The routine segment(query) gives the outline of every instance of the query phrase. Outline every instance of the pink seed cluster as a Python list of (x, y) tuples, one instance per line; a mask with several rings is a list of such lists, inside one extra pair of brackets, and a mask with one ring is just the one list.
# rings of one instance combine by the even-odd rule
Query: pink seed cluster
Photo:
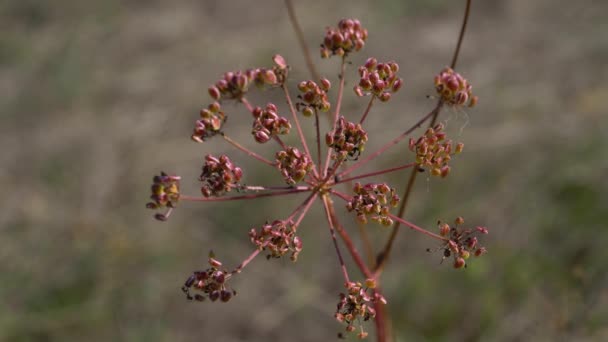
[(331, 87), (330, 81), (322, 77), (319, 84), (313, 81), (303, 81), (298, 84), (298, 90), (302, 93), (298, 96), (303, 102), (297, 103), (298, 109), (304, 116), (309, 117), (313, 115), (315, 109), (324, 112), (330, 111), (330, 104), (328, 98), (327, 93)]
[(279, 258), (290, 252), (290, 259), (295, 262), (302, 249), (302, 241), (296, 234), (296, 226), (291, 223), (280, 220), (275, 220), (274, 222), (265, 224), (257, 230), (254, 228), (250, 229), (249, 236), (251, 241), (259, 250), (268, 251), (267, 259), (274, 258)]
[[(223, 302), (228, 302), (237, 293), (233, 290), (229, 290), (226, 283), (230, 276), (229, 272), (219, 268), (223, 265), (219, 261), (212, 257), (208, 258), (211, 267), (203, 271), (195, 271), (186, 281), (182, 287), (182, 291), (186, 294), (187, 299), (192, 300), (203, 301), (207, 298), (214, 302), (219, 299)], [(190, 292), (191, 288), (202, 293), (203, 294), (198, 293), (193, 296)]]
[(470, 256), (472, 254), (477, 257), (481, 256), (487, 252), (486, 248), (478, 245), (478, 239), (476, 234), (488, 234), (488, 229), (484, 227), (477, 227), (474, 229), (464, 228), (460, 227), (464, 224), (464, 219), (458, 216), (455, 220), (455, 226), (450, 226), (449, 224), (439, 221), (438, 224), (440, 235), (449, 239), (447, 243), (442, 247), (444, 252), (443, 259), (453, 257), (454, 261), (453, 268), (461, 268), (466, 267), (466, 261)]
[(274, 136), (288, 134), (291, 128), (291, 124), (287, 118), (278, 115), (276, 106), (269, 102), (264, 109), (257, 107), (252, 112), (254, 119), (252, 131), (254, 138), (258, 143), (264, 143), (269, 141)]
[(151, 187), (151, 191), (152, 193), (150, 197), (153, 200), (145, 205), (150, 209), (156, 209), (168, 207), (169, 208), (175, 208), (178, 202), (180, 195), (179, 184), (181, 177), (169, 175), (162, 171), (161, 174), (153, 177), (153, 183)]
[(375, 222), (382, 224), (384, 226), (389, 226), (393, 224), (393, 220), (389, 217), (390, 209), (396, 206), (399, 202), (399, 198), (394, 189), (390, 187), (385, 183), (373, 183), (362, 185), (358, 182), (352, 187), (355, 194), (347, 204), (346, 207), (349, 212), (355, 211), (358, 222), (367, 223), (368, 218)]
[(328, 58), (333, 55), (344, 56), (353, 51), (358, 51), (362, 49), (368, 36), (368, 30), (362, 27), (358, 19), (343, 19), (339, 21), (337, 28), (329, 27), (327, 28), (321, 49), (321, 58)]
[(276, 86), (284, 83), (288, 72), (288, 67), (284, 58), (280, 55), (276, 55), (272, 58), (275, 64), (272, 68), (259, 68), (226, 72), (213, 86), (209, 87), (208, 92), (212, 99), (216, 100), (225, 99), (241, 99), (247, 93), (252, 83), (259, 87)]
[[(347, 323), (346, 331), (351, 332), (355, 330), (355, 323), (360, 323), (361, 320), (366, 321), (376, 316), (376, 310), (372, 307), (379, 302), (386, 304), (387, 302), (383, 296), (378, 293), (373, 291), (373, 287), (375, 287), (375, 281), (369, 278), (364, 285), (359, 282), (349, 282), (345, 283), (347, 293), (340, 293), (340, 299), (337, 305), (337, 309), (335, 315), (337, 321)], [(362, 329), (358, 336), (360, 338), (364, 338), (368, 336)]]
[(410, 137), (409, 144), (409, 150), (416, 152), (416, 163), (421, 167), (426, 167), (430, 169), (433, 176), (438, 176), (445, 177), (449, 174), (451, 169), (448, 164), (454, 154), (462, 152), (465, 144), (459, 143), (454, 146), (452, 140), (446, 140), (446, 135), (443, 124), (440, 123), (427, 129), (423, 136), (415, 140)]
[(435, 76), (434, 82), (437, 93), (443, 102), (451, 106), (462, 106), (466, 104), (470, 107), (472, 107), (476, 105), (478, 101), (478, 97), (472, 95), (472, 87), (465, 78), (447, 66), (439, 75)]
[(293, 147), (287, 147), (287, 149), (276, 153), (276, 165), (287, 184), (293, 185), (303, 180), (307, 174), (313, 168), (313, 163), (309, 157), (304, 153)]
[(221, 107), (218, 102), (214, 102), (207, 107), (208, 108), (200, 110), (200, 119), (196, 121), (194, 131), (190, 139), (200, 143), (220, 133), (223, 124), (226, 120), (226, 116), (222, 110), (221, 112)]
[[(366, 132), (359, 123), (347, 122), (344, 116), (340, 116), (337, 122), (336, 129), (333, 131), (326, 134), (326, 142), (327, 146), (333, 148), (337, 155), (337, 159), (344, 159), (348, 157), (356, 160), (358, 157), (364, 150), (365, 145), (368, 140), (368, 136)], [(336, 156), (333, 156), (335, 160)]]
[(238, 188), (240, 179), (242, 178), (242, 170), (233, 164), (229, 158), (225, 155), (222, 155), (218, 158), (210, 154), (205, 157), (205, 162), (202, 168), (202, 172), (199, 179), (202, 183), (201, 192), (204, 197), (219, 196), (231, 191), (234, 188)]
[(402, 79), (397, 77), (397, 73), (399, 69), (397, 62), (378, 63), (376, 58), (370, 57), (365, 64), (358, 69), (360, 77), (359, 83), (354, 88), (355, 93), (360, 97), (371, 94), (377, 97), (384, 102), (388, 101), (391, 97), (391, 94), (398, 91), (402, 87), (403, 81)]

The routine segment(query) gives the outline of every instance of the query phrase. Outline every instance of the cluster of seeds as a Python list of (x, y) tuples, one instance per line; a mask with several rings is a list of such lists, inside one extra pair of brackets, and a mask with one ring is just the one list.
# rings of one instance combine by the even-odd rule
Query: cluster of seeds
[(393, 220), (389, 216), (390, 209), (396, 206), (399, 202), (399, 198), (394, 189), (389, 187), (386, 183), (373, 183), (362, 185), (357, 182), (353, 188), (355, 194), (346, 206), (348, 212), (355, 211), (357, 216), (357, 220), (362, 223), (367, 223), (368, 216), (373, 221), (377, 222), (385, 226), (389, 226), (393, 224)]
[(234, 188), (238, 188), (240, 179), (242, 178), (242, 169), (234, 165), (226, 155), (222, 155), (218, 158), (212, 155), (207, 155), (205, 158), (205, 162), (202, 168), (202, 172), (199, 179), (202, 183), (201, 192), (205, 197), (220, 196), (230, 191)]
[(194, 131), (191, 137), (195, 142), (201, 142), (220, 133), (223, 124), (226, 120), (226, 116), (222, 110), (221, 112), (221, 105), (217, 102), (213, 102), (208, 108), (200, 110), (200, 119), (196, 121)]
[(371, 94), (377, 97), (384, 102), (388, 101), (391, 97), (391, 94), (398, 91), (401, 87), (403, 83), (402, 79), (397, 77), (397, 73), (399, 69), (398, 64), (394, 62), (378, 63), (376, 58), (370, 57), (363, 66), (359, 67), (359, 71), (360, 79), (358, 84), (354, 88), (355, 93), (360, 97)]
[(265, 143), (270, 140), (274, 136), (288, 134), (291, 128), (291, 125), (287, 118), (279, 116), (277, 112), (277, 108), (273, 103), (268, 103), (264, 109), (257, 107), (252, 112), (254, 119), (252, 133), (255, 139), (259, 143)]
[(353, 51), (358, 51), (363, 47), (368, 36), (368, 30), (362, 27), (358, 19), (341, 19), (337, 28), (329, 27), (327, 28), (321, 49), (321, 58), (328, 58), (333, 55), (344, 56)]
[(464, 219), (458, 216), (455, 220), (455, 226), (451, 226), (446, 223), (438, 222), (440, 235), (449, 239), (447, 243), (442, 247), (443, 251), (443, 259), (453, 257), (454, 261), (453, 268), (461, 268), (466, 267), (466, 261), (470, 256), (472, 254), (477, 257), (481, 256), (487, 252), (486, 248), (478, 245), (478, 239), (475, 233), (484, 234), (488, 234), (488, 229), (484, 227), (477, 227), (473, 229), (464, 228), (460, 227), (464, 224)]
[(272, 58), (275, 64), (272, 68), (262, 68), (248, 69), (244, 71), (233, 71), (224, 73), (221, 79), (207, 90), (212, 99), (216, 100), (225, 99), (241, 99), (247, 92), (252, 83), (259, 87), (272, 86), (276, 86), (284, 83), (287, 76), (288, 67), (284, 58), (280, 55), (276, 55)]
[(164, 207), (174, 208), (179, 200), (180, 195), (179, 188), (179, 184), (181, 177), (169, 175), (162, 171), (161, 174), (153, 177), (153, 182), (151, 189), (152, 194), (150, 197), (153, 201), (146, 204), (147, 208), (153, 209), (166, 208)]
[[(386, 304), (385, 298), (378, 293), (373, 291), (376, 285), (375, 280), (369, 279), (365, 281), (365, 286), (359, 282), (350, 282), (344, 283), (348, 293), (340, 293), (340, 300), (337, 305), (337, 310), (334, 317), (340, 322), (347, 323), (346, 331), (351, 332), (355, 330), (355, 322), (361, 323), (361, 320), (366, 321), (375, 317), (376, 312), (373, 307), (375, 303), (380, 302)], [(362, 339), (369, 335), (361, 328), (361, 332), (357, 336)], [(372, 292), (371, 295), (368, 291)]]
[(461, 106), (467, 104), (469, 108), (476, 105), (478, 101), (478, 97), (472, 95), (472, 86), (461, 75), (447, 66), (439, 75), (435, 76), (434, 82), (437, 93), (443, 102), (452, 106)]
[(291, 147), (287, 147), (287, 149), (276, 153), (276, 165), (287, 184), (293, 185), (303, 180), (307, 174), (312, 168), (313, 164), (309, 157), (304, 153), (300, 152), (297, 148)]
[(298, 96), (303, 102), (297, 104), (299, 112), (301, 109), (303, 116), (309, 117), (314, 114), (315, 109), (325, 112), (329, 111), (330, 105), (327, 94), (331, 86), (330, 81), (324, 78), (322, 78), (319, 85), (313, 81), (303, 81), (298, 84), (298, 90), (302, 93)]
[(451, 140), (446, 140), (446, 135), (443, 124), (439, 123), (433, 127), (427, 129), (424, 135), (417, 140), (410, 138), (409, 143), (409, 150), (416, 152), (416, 162), (420, 168), (425, 167), (431, 169), (431, 175), (445, 177), (449, 174), (451, 169), (449, 165), (452, 155), (462, 152), (464, 145), (463, 143), (458, 143), (454, 147)]
[[(188, 300), (204, 301), (208, 297), (211, 301), (215, 301), (219, 299), (223, 302), (228, 302), (237, 292), (233, 290), (229, 290), (226, 285), (226, 281), (230, 278), (230, 274), (225, 270), (220, 270), (222, 263), (210, 256), (209, 261), (211, 267), (203, 271), (195, 271), (186, 281), (182, 287), (182, 291), (185, 293)], [(190, 292), (190, 288), (202, 292), (202, 294), (198, 293), (193, 296)]]
[[(333, 148), (337, 155), (337, 158), (342, 159), (348, 158), (357, 159), (358, 157), (364, 150), (365, 145), (368, 140), (368, 137), (366, 132), (359, 123), (348, 122), (343, 116), (340, 116), (337, 122), (337, 125), (335, 131), (327, 133), (326, 138), (326, 142), (327, 146)], [(333, 156), (335, 160), (336, 156)]]
[(274, 258), (279, 258), (291, 251), (290, 259), (295, 262), (302, 249), (302, 240), (296, 235), (296, 226), (289, 222), (279, 220), (275, 220), (274, 222), (264, 224), (257, 232), (255, 228), (250, 229), (249, 235), (251, 242), (261, 250), (268, 251), (267, 259)]

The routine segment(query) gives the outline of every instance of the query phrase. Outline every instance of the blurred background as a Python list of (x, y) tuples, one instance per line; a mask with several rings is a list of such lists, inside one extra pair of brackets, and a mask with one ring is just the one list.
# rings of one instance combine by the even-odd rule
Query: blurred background
[[(152, 176), (162, 170), (183, 176), (182, 193), (198, 195), (197, 179), (205, 153), (227, 153), (244, 168), (247, 184), (280, 185), (271, 169), (257, 165), (219, 139), (198, 145), (188, 140), (200, 108), (210, 102), (206, 89), (225, 71), (271, 65), (271, 56), (279, 52), (292, 64), (291, 87), (309, 76), (282, 1), (68, 1), (4, 0), (0, 5), (0, 184), (3, 193), (0, 220), (0, 341), (331, 341), (343, 327), (332, 318), (343, 282), (320, 205), (315, 205), (300, 229), (305, 246), (298, 261), (257, 259), (231, 283), (240, 295), (227, 304), (188, 302), (179, 288), (193, 270), (204, 268), (211, 248), (228, 267), (236, 265), (251, 252), (247, 231), (269, 219), (286, 217), (303, 197), (211, 204), (182, 203), (168, 222), (157, 222), (146, 208)], [(473, 109), (443, 111), (441, 119), (454, 139), (465, 142), (465, 152), (454, 159), (452, 174), (446, 180), (419, 176), (406, 218), (428, 229), (436, 229), (436, 219), (451, 220), (461, 214), (469, 225), (486, 225), (491, 231), (484, 241), (489, 253), (458, 272), (448, 263), (440, 264), (441, 253), (426, 253), (436, 242), (403, 229), (382, 279), (396, 341), (608, 340), (608, 318), (608, 115), (608, 3), (604, 1), (475, 1), (457, 69), (470, 81), (481, 102)], [(321, 72), (337, 86), (338, 59), (320, 61), (317, 50), (326, 27), (345, 17), (358, 17), (371, 33), (364, 49), (352, 58), (343, 113), (357, 119), (367, 104), (350, 91), (356, 78), (355, 67), (370, 56), (399, 62), (405, 86), (389, 103), (376, 105), (368, 119), (369, 152), (403, 131), (434, 106), (432, 78), (450, 61), (461, 21), (465, 1), (430, 0), (326, 1), (295, 1), (296, 11)], [(274, 150), (251, 143), (249, 116), (241, 106), (226, 103), (228, 134), (270, 158)], [(377, 160), (375, 168), (392, 166), (412, 157), (403, 144)], [(249, 97), (253, 104), (283, 103), (277, 91), (255, 92)], [(408, 171), (381, 178), (403, 192)], [(369, 225), (375, 246), (380, 247), (390, 231)], [(336, 202), (345, 225), (357, 236), (353, 221)], [(303, 123), (312, 133), (312, 120)], [(360, 277), (353, 267), (351, 277)]]

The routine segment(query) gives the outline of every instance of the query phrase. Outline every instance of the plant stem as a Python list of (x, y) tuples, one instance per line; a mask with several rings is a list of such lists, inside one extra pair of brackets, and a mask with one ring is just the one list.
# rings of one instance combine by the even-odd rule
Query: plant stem
[[(311, 154), (309, 149), (298, 118), (297, 116), (297, 112), (294, 106), (287, 88), (283, 83), (281, 87), (283, 90), (288, 104), (293, 117), (294, 122), (296, 126), (300, 140), (302, 144), (306, 154), (312, 162), (313, 158)], [(319, 177), (317, 170), (317, 167), (313, 167), (313, 172), (315, 176)]]
[(227, 134), (222, 133), (222, 135), (223, 139), (238, 149), (244, 152), (248, 155), (274, 168), (276, 165), (272, 162), (252, 151), (243, 146), (231, 138), (226, 135)]
[(249, 255), (246, 259), (231, 272), (230, 275), (232, 275), (240, 273), (244, 267), (245, 268), (261, 251), (261, 249), (257, 249)]
[[(392, 248), (393, 243), (399, 231), (400, 222), (396, 221), (390, 236), (385, 246), (378, 256), (378, 260), (374, 271), (379, 275), (388, 259)], [(464, 37), (470, 12), (471, 0), (467, 0), (465, 8), (464, 15), (458, 39), (451, 63), (451, 68), (454, 69), (456, 65)], [(412, 170), (406, 189), (402, 198), (402, 202), (397, 217), (403, 217), (409, 197), (413, 187), (417, 174), (416, 170)], [(439, 100), (433, 112), (434, 112), (429, 128), (430, 127), (434, 126), (436, 122), (442, 106), (441, 100)]]
[(339, 260), (340, 266), (346, 283), (351, 282), (341, 253), (337, 241), (332, 216), (330, 212), (327, 195), (322, 197), (327, 219), (330, 232), (333, 242)]
[(373, 103), (376, 97), (377, 96), (373, 95), (372, 96), (364, 113), (361, 119), (360, 120), (360, 125), (361, 123), (362, 125), (366, 118), (369, 113)]
[(261, 198), (266, 197), (270, 197), (286, 195), (293, 194), (310, 191), (309, 189), (291, 189), (293, 190), (278, 191), (269, 193), (253, 194), (244, 195), (228, 197), (196, 197), (184, 195), (180, 195), (180, 200), (186, 201), (199, 202), (218, 202), (238, 200), (245, 200)]
[(417, 165), (416, 163), (410, 163), (408, 164), (402, 165), (400, 166), (387, 169), (368, 173), (344, 179), (341, 179), (337, 182), (334, 184), (339, 184), (355, 180), (369, 177), (388, 173), (408, 168), (413, 167)]
[[(331, 134), (335, 131), (340, 112), (343, 94), (344, 89), (345, 77), (344, 78), (345, 70), (345, 59), (343, 56), (341, 64), (341, 70), (339, 75), (339, 79), (340, 79), (337, 98), (336, 103), (336, 107), (334, 115), (332, 127)], [(324, 167), (323, 176), (326, 176), (329, 166), (333, 152), (333, 148), (328, 148), (328, 151)]]
[(285, 0), (285, 4), (287, 8), (289, 18), (298, 39), (299, 45), (303, 52), (306, 62), (308, 68), (313, 80), (318, 81), (320, 78), (320, 76), (316, 69), (312, 60), (311, 54), (304, 38), (304, 35), (300, 26), (298, 22), (292, 2), (289, 0)]

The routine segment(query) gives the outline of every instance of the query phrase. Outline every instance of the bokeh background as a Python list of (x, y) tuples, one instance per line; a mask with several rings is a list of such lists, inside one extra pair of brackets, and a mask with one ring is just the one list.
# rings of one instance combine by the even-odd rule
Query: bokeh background
[[(168, 223), (157, 222), (145, 207), (152, 176), (162, 170), (183, 175), (183, 193), (198, 194), (197, 179), (204, 154), (227, 152), (244, 167), (248, 184), (277, 185), (277, 173), (255, 164), (220, 140), (198, 145), (188, 140), (199, 109), (210, 102), (205, 90), (225, 71), (271, 64), (270, 56), (281, 52), (292, 65), (291, 85), (309, 77), (282, 1), (71, 1), (3, 0), (0, 5), (0, 203), (0, 341), (329, 341), (344, 328), (332, 318), (342, 280), (320, 206), (315, 206), (300, 230), (306, 246), (298, 261), (257, 259), (231, 283), (240, 295), (227, 304), (187, 302), (179, 288), (193, 270), (205, 267), (210, 248), (229, 266), (238, 264), (251, 250), (246, 231), (262, 222), (287, 215), (301, 198), (213, 204), (182, 203)], [(434, 228), (436, 220), (463, 215), (469, 224), (489, 226), (491, 233), (485, 241), (489, 254), (461, 272), (439, 262), (442, 255), (425, 252), (436, 243), (411, 231), (402, 231), (383, 279), (396, 341), (514, 341), (599, 341), (608, 339), (608, 87), (608, 1), (475, 1), (458, 68), (472, 83), (481, 103), (472, 110), (445, 110), (442, 115), (451, 135), (466, 144), (465, 152), (454, 160), (453, 172), (446, 180), (419, 178), (407, 217), (423, 227)], [(465, 1), (432, 0), (326, 1), (295, 1), (298, 15), (322, 73), (337, 84), (338, 60), (321, 61), (315, 52), (326, 27), (345, 17), (358, 17), (371, 32), (367, 46), (352, 59), (355, 66), (370, 56), (398, 61), (406, 85), (389, 103), (376, 106), (369, 120), (370, 151), (399, 133), (434, 107), (432, 77), (451, 60)], [(230, 116), (226, 132), (269, 157), (274, 151), (250, 143), (250, 119), (241, 107), (226, 103)], [(355, 79), (354, 66), (349, 73), (344, 112), (358, 118), (366, 103), (349, 91)], [(412, 157), (402, 144), (377, 161), (375, 167), (387, 167)], [(252, 94), (251, 102), (282, 101), (277, 91)], [(407, 172), (383, 178), (403, 192)], [(388, 230), (370, 226), (377, 247), (388, 235)], [(356, 236), (353, 220), (341, 211), (346, 223)]]

